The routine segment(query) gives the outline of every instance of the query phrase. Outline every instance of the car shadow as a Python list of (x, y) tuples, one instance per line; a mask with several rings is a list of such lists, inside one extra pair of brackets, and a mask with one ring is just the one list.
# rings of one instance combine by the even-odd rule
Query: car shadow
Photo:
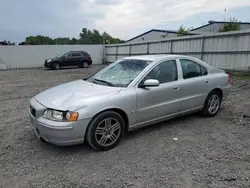
[(50, 69), (51, 68), (46, 68), (43, 70), (50, 71), (56, 71), (65, 70), (78, 69), (83, 69), (85, 68), (81, 68), (72, 66), (73, 67), (62, 67), (58, 70)]
[(194, 118), (204, 118), (198, 114), (200, 113), (194, 113), (196, 114), (192, 114), (184, 116), (183, 116), (168, 120), (160, 122), (161, 123), (151, 124), (151, 125), (136, 129), (126, 133), (123, 137), (124, 140), (134, 139), (132, 138), (135, 137), (142, 135), (145, 135), (151, 132), (158, 131), (160, 131), (167, 128), (172, 128), (178, 126), (182, 126), (181, 122), (182, 124), (183, 120), (184, 122)]
[[(165, 121), (148, 126), (137, 129), (130, 132), (126, 132), (123, 136), (121, 140), (121, 145), (125, 145), (127, 140), (135, 139), (140, 136), (142, 135), (146, 135), (149, 133), (157, 131), (162, 131), (160, 130), (172, 128), (176, 126), (182, 126), (181, 122), (186, 121), (187, 121), (196, 117), (202, 118), (198, 113), (197, 114), (193, 114), (185, 116), (184, 116), (170, 120)], [(91, 148), (85, 141), (84, 143), (76, 145), (70, 146), (57, 146), (46, 142), (41, 144), (44, 150), (49, 154), (53, 155), (57, 155), (70, 154), (70, 155), (77, 154), (82, 153), (80, 154), (86, 155), (96, 153), (108, 152), (106, 151), (97, 151)], [(118, 146), (119, 148), (119, 143)]]

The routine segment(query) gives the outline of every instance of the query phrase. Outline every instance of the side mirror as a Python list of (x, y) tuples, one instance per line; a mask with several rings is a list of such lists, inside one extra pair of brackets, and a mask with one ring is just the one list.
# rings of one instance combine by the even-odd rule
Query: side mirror
[(160, 85), (159, 81), (155, 79), (148, 79), (146, 80), (145, 80), (143, 84), (140, 85), (140, 87), (156, 87)]

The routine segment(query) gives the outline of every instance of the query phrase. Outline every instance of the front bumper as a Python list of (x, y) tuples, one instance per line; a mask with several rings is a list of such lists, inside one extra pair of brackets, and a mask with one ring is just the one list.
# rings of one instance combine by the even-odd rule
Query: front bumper
[(84, 142), (85, 134), (88, 125), (91, 119), (92, 118), (77, 121), (75, 122), (61, 122), (53, 121), (43, 118), (42, 115), (46, 107), (45, 107), (39, 103), (34, 99), (32, 99), (30, 103), (30, 104), (36, 111), (35, 116), (30, 111), (30, 119), (33, 126), (33, 129), (37, 137), (42, 139), (48, 142), (56, 145), (65, 146), (79, 144)]
[(51, 62), (49, 62), (45, 61), (44, 66), (44, 67), (49, 68), (52, 66)]

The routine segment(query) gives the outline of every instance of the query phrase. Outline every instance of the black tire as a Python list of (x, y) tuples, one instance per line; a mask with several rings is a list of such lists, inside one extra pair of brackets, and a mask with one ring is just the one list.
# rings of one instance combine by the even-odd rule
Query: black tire
[(54, 62), (52, 66), (52, 69), (57, 70), (61, 69), (60, 68), (60, 64), (58, 62)]
[[(120, 139), (124, 133), (125, 129), (125, 123), (121, 115), (113, 111), (104, 111), (93, 118), (88, 127), (86, 133), (86, 139), (89, 145), (93, 148), (97, 150), (108, 150), (113, 148), (117, 145), (120, 140)], [(112, 133), (110, 134), (117, 134), (116, 139), (112, 143), (111, 135), (110, 138), (107, 138), (109, 135), (105, 135), (108, 133), (105, 133), (104, 134), (98, 131), (97, 132), (97, 127), (99, 131), (101, 129), (99, 128), (105, 129), (106, 125), (106, 121), (111, 118), (110, 122), (112, 122), (109, 124), (115, 123), (116, 127), (117, 128), (119, 124), (119, 131), (118, 129)], [(102, 140), (103, 137), (105, 137), (106, 139), (107, 144), (106, 145), (102, 145), (100, 144), (100, 140)], [(104, 122), (105, 126), (103, 128), (102, 126)], [(111, 141), (108, 145), (108, 143), (107, 140)], [(105, 130), (101, 130), (103, 131), (105, 132)], [(98, 142), (99, 137), (100, 139)], [(96, 133), (99, 132), (99, 134)]]
[(87, 61), (83, 61), (81, 64), (81, 67), (84, 68), (88, 68), (89, 67), (89, 63)]
[[(220, 92), (214, 90), (210, 92), (207, 97), (204, 104), (202, 111), (201, 111), (203, 116), (206, 117), (212, 117), (216, 115), (219, 111), (221, 106), (222, 98), (221, 94), (220, 93)], [(212, 110), (209, 110), (211, 106), (210, 104), (212, 99), (212, 97), (216, 97), (218, 100), (218, 106), (215, 104), (217, 104), (215, 101), (214, 103), (215, 107), (214, 107), (215, 109), (211, 111)]]

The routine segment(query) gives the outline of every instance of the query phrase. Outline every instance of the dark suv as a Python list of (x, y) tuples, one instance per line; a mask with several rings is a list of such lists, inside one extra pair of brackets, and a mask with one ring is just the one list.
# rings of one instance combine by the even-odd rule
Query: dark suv
[(57, 70), (61, 67), (70, 66), (76, 66), (84, 68), (86, 68), (93, 63), (90, 55), (86, 52), (82, 51), (71, 51), (66, 53), (65, 53), (54, 58), (49, 59), (45, 60), (45, 64), (44, 65), (45, 67)]

